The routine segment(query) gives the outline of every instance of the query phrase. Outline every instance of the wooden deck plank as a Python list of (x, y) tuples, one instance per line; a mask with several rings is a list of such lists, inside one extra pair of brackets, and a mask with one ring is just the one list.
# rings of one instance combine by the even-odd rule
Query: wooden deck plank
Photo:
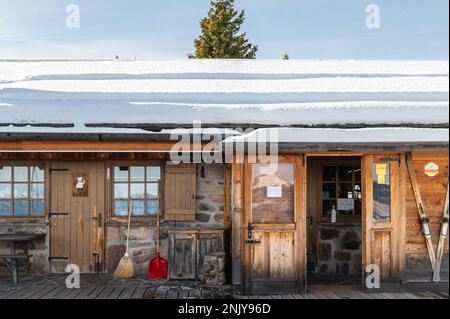
[(100, 293), (107, 287), (104, 286), (97, 286), (99, 287), (95, 287), (95, 289), (88, 294), (84, 299), (93, 299), (97, 298)]
[(189, 296), (189, 289), (185, 287), (180, 287), (178, 295), (178, 299), (187, 299)]
[(53, 299), (55, 295), (59, 294), (61, 291), (65, 289), (65, 287), (58, 286), (58, 287), (40, 298), (43, 299)]
[(87, 296), (97, 288), (94, 286), (87, 286), (89, 287), (85, 287), (85, 289), (74, 297), (74, 299), (86, 299)]
[(189, 291), (189, 298), (199, 298), (201, 297), (201, 293), (200, 288), (194, 288)]
[(118, 299), (118, 298), (121, 293), (123, 289), (124, 291), (124, 287), (115, 287), (113, 291), (111, 293), (107, 298), (108, 299)]
[(131, 299), (132, 296), (136, 289), (136, 287), (125, 287), (124, 289), (118, 297), (118, 299)]
[(144, 293), (146, 292), (147, 288), (148, 287), (138, 287), (135, 291), (132, 297), (132, 299), (143, 299), (144, 297)]
[[(79, 295), (88, 289), (88, 287), (82, 287), (78, 288), (70, 288), (71, 292), (66, 295), (65, 295), (63, 299), (74, 299)], [(67, 289), (69, 289), (68, 287)]]
[(25, 288), (26, 292), (20, 295), (17, 299), (28, 299), (32, 298), (32, 296), (40, 292), (45, 288), (43, 287), (28, 287), (30, 288)]
[(174, 287), (176, 288), (170, 288), (167, 294), (167, 299), (178, 299), (178, 291), (179, 291), (178, 287)]
[(143, 297), (145, 299), (152, 299), (154, 296), (156, 289), (156, 287), (150, 287), (144, 292)]
[(109, 295), (112, 293), (115, 288), (113, 287), (106, 287), (97, 297), (97, 299), (108, 299)]
[(165, 299), (167, 298), (167, 294), (169, 289), (169, 287), (165, 286), (159, 286), (155, 291), (154, 296), (153, 294), (153, 299)]
[(43, 289), (38, 293), (32, 296), (32, 299), (40, 299), (44, 296), (50, 293), (58, 288), (57, 286), (51, 286), (49, 287), (43, 287)]

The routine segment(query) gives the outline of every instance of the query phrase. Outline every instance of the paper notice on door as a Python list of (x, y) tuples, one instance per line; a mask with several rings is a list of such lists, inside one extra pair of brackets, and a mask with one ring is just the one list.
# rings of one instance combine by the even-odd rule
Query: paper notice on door
[(282, 186), (267, 186), (267, 198), (282, 198)]
[(344, 211), (353, 210), (354, 208), (354, 199), (343, 198), (339, 198), (337, 201), (337, 209), (340, 211)]

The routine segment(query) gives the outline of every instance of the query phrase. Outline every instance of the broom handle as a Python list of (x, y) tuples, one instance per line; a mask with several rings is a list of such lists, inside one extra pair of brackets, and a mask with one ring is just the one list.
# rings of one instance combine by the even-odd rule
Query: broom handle
[(158, 255), (159, 253), (159, 239), (160, 227), (159, 212), (159, 208), (158, 206), (157, 215), (157, 237), (156, 235), (157, 239), (157, 244), (156, 251)]
[(128, 221), (127, 236), (126, 249), (126, 253), (128, 256), (129, 244), (130, 227), (131, 225), (131, 201), (129, 198), (128, 211)]

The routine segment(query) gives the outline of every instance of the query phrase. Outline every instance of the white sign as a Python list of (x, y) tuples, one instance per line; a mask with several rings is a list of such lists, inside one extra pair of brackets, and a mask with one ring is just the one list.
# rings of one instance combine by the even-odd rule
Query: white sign
[(337, 210), (342, 211), (354, 210), (354, 199), (340, 198), (337, 201)]
[(282, 186), (267, 186), (267, 198), (282, 198)]

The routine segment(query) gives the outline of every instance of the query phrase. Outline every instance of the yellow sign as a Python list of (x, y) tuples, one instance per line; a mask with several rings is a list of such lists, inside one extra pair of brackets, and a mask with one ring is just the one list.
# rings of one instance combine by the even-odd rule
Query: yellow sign
[(388, 164), (376, 164), (375, 170), (376, 172), (377, 178), (377, 182), (379, 185), (383, 185), (386, 184), (387, 165)]

